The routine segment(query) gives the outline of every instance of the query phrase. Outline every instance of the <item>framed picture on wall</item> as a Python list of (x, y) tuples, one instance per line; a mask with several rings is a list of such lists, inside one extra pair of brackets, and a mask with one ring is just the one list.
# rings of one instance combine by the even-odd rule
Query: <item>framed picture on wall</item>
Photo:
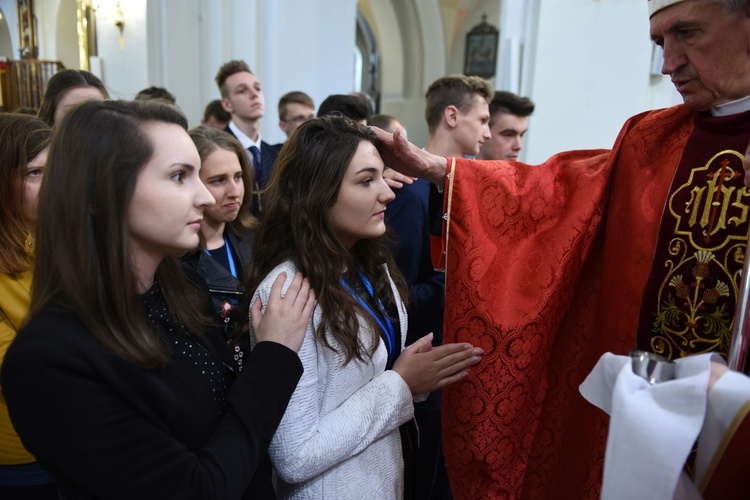
[(34, 59), (38, 57), (36, 31), (36, 21), (34, 11), (33, 0), (18, 0), (19, 31), (20, 43), (20, 55), (22, 59)]
[(473, 28), (467, 33), (464, 70), (464, 74), (470, 76), (479, 76), (485, 78), (490, 78), (495, 76), (496, 70), (499, 35), (499, 30), (492, 26), (486, 22), (486, 15), (482, 15), (482, 22)]

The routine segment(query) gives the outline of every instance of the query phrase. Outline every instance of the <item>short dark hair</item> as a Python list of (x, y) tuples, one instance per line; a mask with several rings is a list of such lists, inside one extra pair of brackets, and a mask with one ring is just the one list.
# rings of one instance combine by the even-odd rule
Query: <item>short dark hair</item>
[(508, 114), (521, 117), (526, 117), (534, 113), (535, 105), (529, 98), (520, 96), (511, 92), (505, 91), (496, 91), (489, 105), (490, 115), (490, 128), (501, 115)]
[(396, 117), (389, 115), (382, 114), (378, 114), (371, 117), (368, 121), (368, 125), (374, 126), (386, 131), (392, 134), (395, 129), (393, 126), (394, 122), (400, 123)]
[(72, 88), (91, 86), (99, 89), (106, 100), (110, 97), (102, 81), (96, 75), (84, 70), (70, 69), (66, 69), (55, 73), (49, 80), (38, 113), (38, 117), (50, 126), (54, 126), (54, 117), (57, 106), (63, 95), (67, 91)]
[(320, 117), (337, 112), (346, 117), (354, 121), (368, 120), (370, 115), (370, 107), (362, 98), (350, 95), (335, 94), (327, 97), (320, 105), (317, 116)]
[(486, 80), (476, 76), (450, 75), (438, 79), (429, 86), (426, 93), (426, 100), (425, 117), (430, 133), (434, 132), (440, 124), (445, 109), (451, 105), (456, 106), (462, 114), (468, 112), (473, 103), (475, 95), (479, 95), (489, 102), (492, 98), (494, 92), (490, 83)]
[(301, 91), (292, 91), (283, 95), (280, 99), (278, 105), (278, 115), (280, 120), (284, 121), (286, 118), (286, 108), (289, 103), (296, 103), (304, 105), (314, 109), (314, 101), (309, 95)]
[(231, 60), (220, 67), (215, 78), (215, 80), (219, 88), (222, 97), (227, 99), (228, 93), (225, 84), (228, 77), (237, 73), (245, 72), (253, 74), (246, 62), (241, 60)]
[(222, 107), (221, 100), (217, 99), (208, 103), (204, 111), (204, 122), (208, 122), (212, 116), (218, 120), (222, 122), (227, 122), (231, 121), (231, 115)]
[(163, 87), (151, 86), (142, 90), (136, 94), (134, 100), (139, 101), (144, 101), (151, 100), (162, 101), (172, 105), (176, 104), (176, 99), (174, 95)]
[(750, 10), (750, 0), (715, 0), (720, 3), (721, 3), (726, 11), (731, 13), (738, 12), (745, 10)]
[(370, 110), (370, 114), (377, 112), (377, 106), (375, 101), (373, 97), (367, 93), (361, 92), (351, 92), (349, 95), (362, 99), (368, 106)]

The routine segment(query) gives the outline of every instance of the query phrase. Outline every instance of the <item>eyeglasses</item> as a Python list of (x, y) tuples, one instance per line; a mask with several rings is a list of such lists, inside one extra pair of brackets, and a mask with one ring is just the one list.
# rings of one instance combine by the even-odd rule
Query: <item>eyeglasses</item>
[(298, 116), (284, 120), (281, 120), (282, 122), (289, 123), (289, 122), (294, 123), (298, 123), (300, 124), (310, 120), (314, 118), (313, 116), (308, 117), (302, 116)]

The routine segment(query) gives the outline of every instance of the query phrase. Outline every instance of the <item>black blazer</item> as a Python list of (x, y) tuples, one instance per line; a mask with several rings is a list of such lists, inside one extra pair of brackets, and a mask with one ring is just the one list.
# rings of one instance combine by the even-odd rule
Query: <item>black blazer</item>
[(225, 234), (236, 259), (235, 263), (238, 271), (238, 278), (234, 277), (224, 266), (209, 255), (204, 250), (199, 249), (185, 257), (183, 261), (205, 280), (213, 302), (215, 318), (218, 324), (223, 327), (225, 337), (229, 340), (235, 340), (242, 318), (248, 312), (238, 310), (244, 289), (242, 282), (249, 272), (250, 260), (255, 234), (255, 230), (247, 230), (242, 237), (237, 237), (229, 230), (225, 228)]
[(428, 214), (429, 182), (422, 178), (410, 185), (406, 184), (400, 189), (394, 189), (395, 199), (388, 204), (386, 212), (386, 225), (397, 233), (398, 241), (392, 250), (396, 263), (409, 285), (409, 302), (408, 306), (409, 322), (406, 344), (410, 344), (430, 332), (434, 332), (434, 344), (439, 345), (442, 341), (445, 285), (444, 281), (445, 273), (434, 270), (430, 254), (429, 222)]
[[(269, 181), (279, 152), (283, 144), (271, 145), (261, 140), (261, 146), (260, 150), (261, 160), (261, 168), (254, 164), (254, 184), (252, 188), (253, 199), (250, 207), (250, 211), (256, 218), (261, 219), (263, 214), (262, 203), (262, 195)], [(227, 124), (224, 130), (234, 137), (236, 137)], [(248, 150), (248, 157), (252, 163), (252, 155)], [(250, 190), (246, 188), (247, 193), (250, 194)]]
[[(78, 316), (59, 304), (48, 303), (20, 332), (8, 350), (2, 368), (2, 386), (13, 423), (25, 447), (35, 455), (42, 466), (55, 478), (65, 499), (214, 499), (273, 498), (266, 450), (302, 373), (302, 364), (294, 352), (275, 342), (260, 342), (247, 357), (227, 396), (227, 411), (221, 416), (207, 380), (193, 362), (175, 357), (164, 369), (146, 370), (124, 360), (95, 340)], [(202, 338), (218, 363), (230, 363), (224, 340), (215, 331)]]

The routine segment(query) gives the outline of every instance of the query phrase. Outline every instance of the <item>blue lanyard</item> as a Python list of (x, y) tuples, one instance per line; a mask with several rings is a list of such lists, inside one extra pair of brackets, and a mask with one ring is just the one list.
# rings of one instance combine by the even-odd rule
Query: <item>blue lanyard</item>
[(354, 291), (346, 281), (342, 278), (342, 283), (347, 290), (356, 298), (366, 311), (370, 314), (380, 327), (387, 340), (389, 355), (396, 353), (395, 340), (395, 334), (393, 326), (380, 299), (375, 299), (374, 294), (374, 290), (371, 284), (367, 278), (359, 269), (357, 272), (369, 295), (376, 301), (383, 316), (381, 321), (380, 316), (375, 313), (367, 302)]
[[(237, 273), (235, 264), (228, 240), (224, 234), (225, 248), (227, 255), (227, 259), (230, 273), (237, 279)], [(206, 254), (211, 255), (209, 251), (205, 250)]]

